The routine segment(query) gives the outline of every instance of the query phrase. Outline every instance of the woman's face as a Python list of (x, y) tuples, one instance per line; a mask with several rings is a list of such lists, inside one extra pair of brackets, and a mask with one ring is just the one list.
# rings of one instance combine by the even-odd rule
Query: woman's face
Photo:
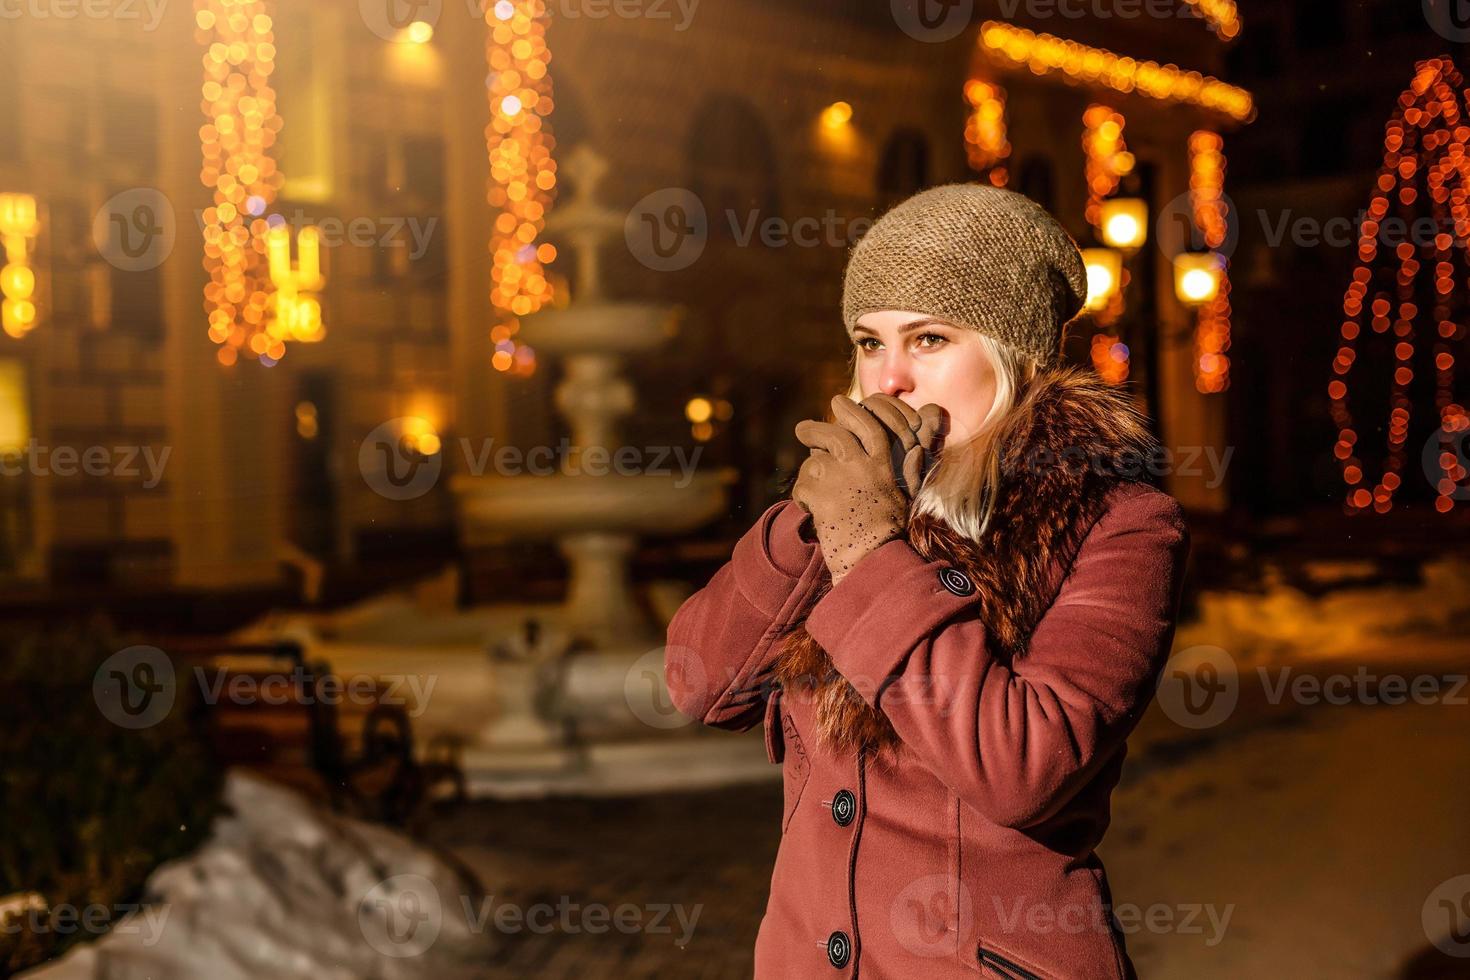
[(958, 443), (978, 431), (994, 400), (996, 388), (995, 370), (977, 332), (960, 328), (926, 315), (904, 311), (878, 311), (861, 316), (854, 329), (858, 381), (863, 397), (879, 392), (892, 395), (916, 409), (931, 402), (943, 408), (948, 423), (943, 442)]

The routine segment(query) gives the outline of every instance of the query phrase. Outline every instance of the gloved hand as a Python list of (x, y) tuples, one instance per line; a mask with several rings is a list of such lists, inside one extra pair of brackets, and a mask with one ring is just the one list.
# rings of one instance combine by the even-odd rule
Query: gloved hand
[[(917, 487), (940, 424), (941, 412), (937, 406), (927, 405), (917, 412), (886, 394), (870, 396), (861, 406), (840, 394), (831, 401), (836, 424), (805, 420), (796, 426), (796, 437), (813, 451), (799, 472), (791, 497), (813, 516), (814, 528), (826, 563), (835, 585), (860, 559), (884, 543), (904, 534), (911, 497), (899, 483), (900, 474), (908, 487)], [(896, 472), (893, 460), (901, 450), (902, 461)]]
[[(860, 404), (878, 418), (889, 430), (892, 466), (896, 475), (901, 476), (900, 486), (911, 500), (933, 460), (935, 451), (944, 415), (938, 405), (930, 403), (916, 410), (894, 396), (876, 392), (864, 399)], [(913, 451), (917, 446), (919, 453)]]

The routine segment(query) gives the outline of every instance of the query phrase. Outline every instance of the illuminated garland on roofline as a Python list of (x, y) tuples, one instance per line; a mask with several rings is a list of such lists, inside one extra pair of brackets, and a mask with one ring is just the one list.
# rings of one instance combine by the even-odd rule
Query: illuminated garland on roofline
[(1198, 72), (1183, 70), (1174, 65), (1128, 57), (1073, 41), (991, 20), (982, 25), (978, 43), (987, 56), (1012, 67), (1024, 67), (1037, 76), (1060, 72), (1069, 80), (1106, 86), (1120, 92), (1137, 94), (1162, 101), (1191, 104), (1224, 114), (1239, 121), (1249, 121), (1254, 115), (1253, 98), (1248, 91)]

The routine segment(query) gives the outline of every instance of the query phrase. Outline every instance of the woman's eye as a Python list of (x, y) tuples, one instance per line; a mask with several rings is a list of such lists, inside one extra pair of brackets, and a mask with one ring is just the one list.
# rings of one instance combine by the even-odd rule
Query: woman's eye
[(861, 350), (869, 352), (873, 351), (877, 349), (878, 342), (876, 338), (869, 337), (858, 340), (856, 346)]
[(946, 338), (940, 335), (932, 333), (925, 333), (918, 337), (920, 347), (934, 347), (946, 342)]

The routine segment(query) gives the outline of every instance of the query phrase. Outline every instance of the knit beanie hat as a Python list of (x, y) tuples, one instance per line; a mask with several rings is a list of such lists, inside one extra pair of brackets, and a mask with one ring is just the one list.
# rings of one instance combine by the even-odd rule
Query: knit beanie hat
[(852, 250), (844, 277), (843, 318), (850, 337), (860, 316), (880, 310), (907, 310), (925, 314), (989, 335), (1048, 364), (1059, 356), (1062, 327), (1080, 311), (1087, 296), (1087, 274), (1078, 247), (1062, 226), (1040, 205), (1020, 193), (983, 184), (951, 184), (931, 188), (906, 199), (884, 214)]

